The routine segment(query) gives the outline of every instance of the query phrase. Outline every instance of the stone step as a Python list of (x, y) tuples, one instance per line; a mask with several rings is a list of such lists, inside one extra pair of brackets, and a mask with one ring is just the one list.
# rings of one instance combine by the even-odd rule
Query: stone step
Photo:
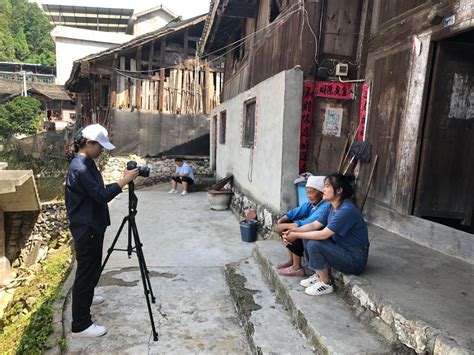
[(305, 294), (304, 289), (298, 284), (302, 277), (282, 277), (276, 272), (275, 265), (286, 258), (287, 254), (285, 249), (280, 241), (267, 240), (265, 241), (257, 241), (253, 253), (255, 258), (260, 265), (264, 274), (272, 285), (277, 295), (288, 311), (293, 321), (308, 340), (310, 344), (316, 348), (318, 352), (336, 354), (368, 354), (387, 354), (392, 353), (397, 350), (390, 346), (369, 327), (358, 320), (350, 308), (336, 293), (317, 297), (312, 297)]
[(250, 258), (238, 263), (227, 265), (225, 271), (231, 294), (247, 336), (251, 350), (255, 354), (313, 354), (314, 352), (311, 346), (295, 326), (278, 297), (270, 290), (255, 259)]
[(341, 296), (381, 334), (389, 341), (398, 341), (418, 353), (451, 354), (474, 354), (474, 334), (472, 330), (474, 322), (474, 269), (473, 265), (453, 257), (438, 252), (375, 226), (369, 224), (369, 237), (371, 241), (368, 264), (364, 273), (359, 276), (344, 275), (338, 272), (333, 273)]

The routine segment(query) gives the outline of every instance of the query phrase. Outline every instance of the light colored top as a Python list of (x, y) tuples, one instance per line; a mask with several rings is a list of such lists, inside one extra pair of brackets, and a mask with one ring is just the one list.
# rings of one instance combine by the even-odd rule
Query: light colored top
[(193, 172), (190, 166), (185, 162), (184, 162), (182, 166), (176, 168), (176, 173), (179, 174), (188, 174), (188, 177), (192, 179), (194, 182), (194, 177)]

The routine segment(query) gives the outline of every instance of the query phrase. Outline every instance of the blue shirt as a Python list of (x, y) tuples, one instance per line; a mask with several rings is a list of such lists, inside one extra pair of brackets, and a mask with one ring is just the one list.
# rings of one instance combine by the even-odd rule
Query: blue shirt
[(310, 202), (305, 203), (301, 206), (293, 209), (285, 213), (289, 221), (296, 224), (299, 227), (313, 222), (319, 219), (326, 207), (330, 203), (327, 201), (321, 201), (315, 206)]
[(74, 238), (77, 239), (84, 235), (91, 228), (94, 233), (100, 234), (104, 234), (107, 226), (110, 225), (110, 218), (107, 203), (122, 191), (120, 186), (116, 183), (105, 186), (102, 177), (93, 160), (85, 156), (76, 153), (70, 164), (67, 176), (65, 191), (65, 202), (70, 224), (70, 229)]
[(331, 204), (327, 205), (322, 215), (317, 221), (322, 224), (335, 233), (332, 238), (336, 242), (347, 247), (359, 247), (364, 248), (369, 245), (367, 226), (359, 210), (352, 201), (345, 199), (335, 211)]
[(190, 166), (189, 166), (185, 161), (181, 167), (178, 167), (177, 165), (176, 172), (178, 174), (188, 174), (188, 177), (194, 180), (194, 177), (193, 172)]

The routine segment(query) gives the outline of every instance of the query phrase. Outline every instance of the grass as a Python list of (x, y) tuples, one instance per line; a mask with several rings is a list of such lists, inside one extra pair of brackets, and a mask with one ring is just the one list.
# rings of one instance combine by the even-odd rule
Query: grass
[[(34, 277), (28, 284), (17, 289), (15, 293), (14, 298), (5, 312), (3, 319), (3, 330), (0, 334), (0, 354), (42, 354), (45, 349), (48, 336), (52, 330), (53, 304), (61, 292), (63, 282), (71, 264), (72, 252), (70, 245), (65, 245), (60, 248), (51, 252), (43, 264), (39, 265)], [(34, 298), (34, 303), (30, 304), (31, 303)]]

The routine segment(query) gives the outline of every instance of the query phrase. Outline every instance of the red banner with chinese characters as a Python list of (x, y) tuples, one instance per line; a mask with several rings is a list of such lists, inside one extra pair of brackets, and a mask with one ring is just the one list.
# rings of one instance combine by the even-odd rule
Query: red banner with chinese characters
[(338, 99), (352, 99), (352, 83), (332, 82), (317, 82), (315, 96), (327, 98)]
[(365, 130), (367, 117), (368, 101), (370, 87), (370, 83), (364, 83), (362, 87), (361, 98), (360, 114), (358, 131), (357, 136), (357, 140), (360, 141), (364, 141), (365, 137)]
[(300, 139), (300, 147), (299, 166), (299, 170), (300, 174), (306, 171), (307, 159), (308, 154), (309, 150), (310, 140), (310, 135), (312, 122), (314, 102), (315, 92), (315, 88), (316, 86), (314, 81), (305, 81), (303, 89), (302, 114), (301, 122)]

